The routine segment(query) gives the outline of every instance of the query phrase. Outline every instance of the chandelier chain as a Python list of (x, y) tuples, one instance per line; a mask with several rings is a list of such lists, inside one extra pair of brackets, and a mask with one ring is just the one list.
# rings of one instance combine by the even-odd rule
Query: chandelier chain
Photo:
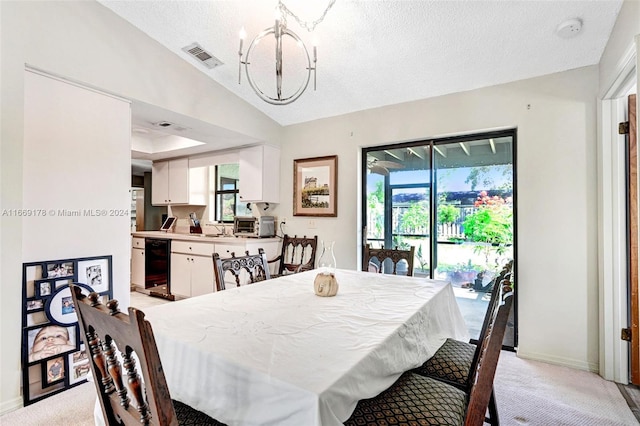
[(292, 11), (288, 9), (286, 5), (280, 0), (278, 6), (282, 13), (282, 18), (286, 24), (286, 13), (292, 17), (297, 21), (300, 26), (310, 32), (314, 31), (315, 27), (324, 20), (328, 12), (332, 7), (337, 0), (331, 0), (326, 8), (320, 18), (310, 23), (303, 21), (296, 15)]

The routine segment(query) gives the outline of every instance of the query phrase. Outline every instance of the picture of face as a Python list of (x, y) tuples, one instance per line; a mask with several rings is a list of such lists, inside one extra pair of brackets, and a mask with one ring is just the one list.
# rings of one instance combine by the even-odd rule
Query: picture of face
[(54, 325), (50, 325), (42, 328), (29, 331), (29, 339), (35, 333), (29, 353), (29, 362), (37, 361), (62, 353), (76, 349), (74, 342), (70, 337), (68, 328)]
[(71, 314), (75, 312), (75, 309), (73, 303), (72, 297), (63, 297), (62, 300), (62, 304), (61, 311), (62, 315), (64, 315)]

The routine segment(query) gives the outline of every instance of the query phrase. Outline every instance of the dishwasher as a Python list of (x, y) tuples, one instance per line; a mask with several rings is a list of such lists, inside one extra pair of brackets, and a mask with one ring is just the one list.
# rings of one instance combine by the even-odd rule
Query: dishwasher
[(174, 300), (174, 296), (171, 295), (170, 286), (170, 239), (145, 238), (145, 290), (148, 290), (150, 295), (167, 299)]

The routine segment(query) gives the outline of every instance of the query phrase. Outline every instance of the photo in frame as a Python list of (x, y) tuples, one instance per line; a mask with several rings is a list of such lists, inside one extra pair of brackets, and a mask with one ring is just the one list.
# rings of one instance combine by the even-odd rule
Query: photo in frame
[(49, 280), (43, 281), (35, 281), (35, 294), (37, 298), (45, 298), (51, 296), (54, 289), (54, 282)]
[(74, 272), (73, 262), (64, 262), (60, 263), (47, 263), (46, 268), (47, 266), (46, 273), (46, 278), (55, 278), (73, 276)]
[(26, 341), (27, 345), (26, 350), (29, 363), (40, 361), (64, 353), (77, 350), (78, 345), (76, 329), (77, 325), (66, 327), (50, 324), (45, 324), (26, 329)]
[(43, 310), (44, 306), (44, 301), (42, 300), (28, 300), (26, 306), (27, 311)]
[[(77, 323), (77, 315), (74, 308), (70, 289), (68, 284), (63, 287), (57, 288), (53, 294), (45, 301), (45, 313), (49, 321), (53, 324), (63, 326), (73, 325)], [(82, 288), (83, 294), (87, 295), (93, 291), (92, 288), (85, 284), (76, 283), (76, 285)]]
[(109, 259), (103, 258), (80, 261), (78, 263), (78, 282), (85, 284), (92, 288), (94, 292), (101, 293), (109, 289), (110, 266)]
[(69, 364), (69, 371), (68, 378), (69, 384), (73, 384), (78, 383), (84, 381), (88, 378), (90, 371), (89, 359), (84, 347), (84, 344), (81, 344), (79, 351), (73, 353), (68, 356)]
[(50, 386), (63, 381), (66, 375), (64, 357), (60, 356), (52, 359), (47, 360), (45, 363), (42, 363), (42, 383), (43, 387)]
[(330, 156), (300, 159), (294, 160), (293, 216), (299, 216), (330, 217), (337, 217), (337, 171), (338, 163), (337, 156)]

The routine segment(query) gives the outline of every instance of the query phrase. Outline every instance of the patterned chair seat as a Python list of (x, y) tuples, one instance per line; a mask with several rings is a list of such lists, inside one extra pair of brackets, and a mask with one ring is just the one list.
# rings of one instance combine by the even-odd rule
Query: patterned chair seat
[(389, 388), (374, 398), (359, 401), (352, 415), (343, 425), (347, 426), (413, 425), (462, 425), (464, 420), (467, 398), (465, 392), (439, 381), (408, 372), (404, 374)]
[(445, 342), (437, 351), (433, 357), (428, 360), (421, 366), (412, 371), (418, 374), (438, 379), (459, 387), (463, 389), (467, 387), (468, 377), (472, 367), (473, 360), (477, 347), (470, 343), (464, 342), (449, 338)]
[(191, 407), (183, 403), (176, 400), (172, 400), (179, 426), (226, 426), (222, 423)]

